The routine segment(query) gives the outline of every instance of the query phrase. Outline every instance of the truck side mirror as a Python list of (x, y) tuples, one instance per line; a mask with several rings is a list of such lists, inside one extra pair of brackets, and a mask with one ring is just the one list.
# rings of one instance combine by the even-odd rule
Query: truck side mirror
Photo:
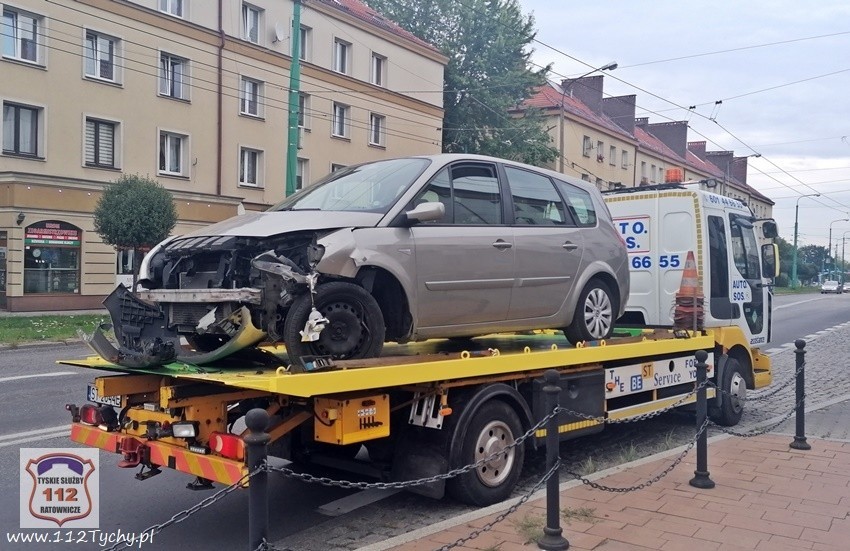
[(770, 239), (774, 238), (778, 236), (778, 231), (776, 222), (773, 220), (767, 220), (762, 223), (762, 233), (765, 238)]
[(769, 244), (764, 244), (761, 249), (762, 257), (763, 273), (764, 277), (776, 278), (779, 274), (779, 264), (778, 260), (779, 256), (778, 245), (771, 243)]

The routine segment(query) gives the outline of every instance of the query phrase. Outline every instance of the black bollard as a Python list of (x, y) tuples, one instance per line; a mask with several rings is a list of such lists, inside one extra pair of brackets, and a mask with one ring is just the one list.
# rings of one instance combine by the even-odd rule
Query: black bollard
[[(537, 542), (538, 548), (550, 551), (561, 551), (569, 549), (569, 542), (563, 537), (560, 525), (559, 488), (559, 475), (557, 469), (547, 481), (546, 490), (547, 519), (544, 534)], [(554, 415), (546, 424), (546, 440), (547, 472), (551, 470), (559, 460), (559, 440), (558, 415)], [(559, 397), (561, 390), (559, 383), (560, 376), (556, 370), (547, 370), (544, 375), (546, 385), (541, 389), (545, 395), (545, 412), (548, 414), (554, 411), (559, 405)]]
[(796, 428), (793, 442), (789, 445), (792, 449), (803, 450), (811, 450), (811, 445), (807, 443), (805, 433), (805, 401), (804, 397), (805, 391), (805, 352), (806, 341), (802, 339), (795, 340), (796, 368), (797, 373), (796, 378)]
[[(249, 551), (254, 551), (259, 548), (268, 537), (269, 516), (268, 505), (268, 471), (262, 470), (255, 474), (249, 481), (249, 521), (248, 525), (249, 533)], [(262, 409), (256, 408), (249, 411), (245, 417), (246, 425), (250, 432), (243, 438), (246, 447), (247, 465), (251, 473), (266, 462), (270, 436), (265, 432), (268, 427), (269, 419), (268, 413)]]
[[(697, 392), (696, 417), (697, 430), (701, 429), (706, 422), (707, 414), (707, 394), (705, 384), (707, 377), (707, 351), (700, 350), (695, 353), (696, 363), (696, 382), (699, 388)], [(703, 489), (712, 489), (716, 484), (710, 479), (708, 470), (707, 443), (707, 430), (703, 430), (698, 436), (696, 445), (697, 449), (697, 455), (695, 475), (689, 482), (691, 486)], [(730, 397), (723, 397), (724, 400)]]

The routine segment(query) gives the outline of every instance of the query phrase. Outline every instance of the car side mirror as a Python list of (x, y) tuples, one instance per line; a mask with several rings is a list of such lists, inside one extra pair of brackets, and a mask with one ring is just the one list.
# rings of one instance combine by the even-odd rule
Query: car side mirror
[(445, 205), (440, 202), (425, 202), (415, 206), (413, 209), (405, 212), (407, 225), (413, 225), (417, 223), (439, 220), (445, 215)]

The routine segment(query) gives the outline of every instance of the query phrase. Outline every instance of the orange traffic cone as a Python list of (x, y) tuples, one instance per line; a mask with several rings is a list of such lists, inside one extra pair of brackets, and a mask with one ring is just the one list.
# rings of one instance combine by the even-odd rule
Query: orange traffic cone
[(703, 328), (704, 320), (704, 296), (699, 283), (699, 276), (693, 251), (689, 251), (685, 261), (682, 279), (679, 290), (676, 294), (673, 324), (675, 328), (699, 330)]

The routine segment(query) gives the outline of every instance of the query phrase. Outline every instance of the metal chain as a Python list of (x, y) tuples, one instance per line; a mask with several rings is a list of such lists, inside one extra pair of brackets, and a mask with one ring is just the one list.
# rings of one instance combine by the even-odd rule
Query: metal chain
[(700, 390), (709, 386), (711, 381), (707, 380), (695, 386), (694, 389), (672, 404), (662, 409), (631, 417), (619, 419), (613, 419), (602, 416), (595, 416), (581, 412), (571, 410), (561, 407), (559, 411), (585, 420), (608, 424), (621, 424), (630, 423), (648, 420), (673, 410), (684, 404), (686, 402)]
[[(236, 482), (222, 489), (191, 507), (175, 514), (168, 520), (162, 523), (148, 527), (142, 532), (150, 532), (152, 537), (171, 525), (182, 522), (192, 515), (224, 498), (226, 496), (244, 485), (244, 483), (266, 467), (261, 466), (242, 477)], [(130, 547), (131, 544), (124, 542), (119, 542), (105, 551), (118, 551)]]
[(368, 489), (402, 489), (450, 479), (478, 468), (506, 453), (511, 449), (522, 445), (524, 441), (532, 436), (551, 419), (561, 412), (562, 408), (556, 408), (513, 442), (501, 450), (495, 452), (471, 464), (429, 477), (407, 481), (385, 482), (378, 482), (372, 483), (343, 480), (335, 480), (328, 477), (319, 477), (306, 473), (299, 473), (286, 467), (266, 466), (268, 472), (275, 472), (290, 478), (297, 479), (307, 483), (319, 484), (324, 486), (363, 490)]
[(790, 418), (804, 402), (805, 398), (805, 393), (802, 398), (790, 411), (785, 414), (776, 422), (766, 427), (748, 432), (744, 433), (737, 432), (725, 427), (716, 424), (712, 422), (712, 426), (725, 433), (735, 436), (745, 438), (749, 438), (766, 434), (771, 432)]
[(505, 511), (494, 518), (494, 520), (473, 531), (467, 536), (461, 538), (450, 544), (443, 545), (435, 551), (447, 551), (477, 537), (483, 533), (489, 531), (496, 525), (502, 521), (530, 499), (533, 494), (557, 472), (561, 465), (560, 458), (547, 472), (520, 500)]
[(565, 469), (566, 473), (581, 481), (583, 484), (595, 489), (615, 493), (626, 493), (643, 489), (659, 481), (671, 472), (683, 461), (685, 457), (696, 444), (700, 436), (706, 431), (709, 424), (708, 418), (696, 433), (695, 437), (668, 467), (652, 478), (638, 485), (627, 487), (612, 487), (603, 485), (590, 480), (577, 473)]

